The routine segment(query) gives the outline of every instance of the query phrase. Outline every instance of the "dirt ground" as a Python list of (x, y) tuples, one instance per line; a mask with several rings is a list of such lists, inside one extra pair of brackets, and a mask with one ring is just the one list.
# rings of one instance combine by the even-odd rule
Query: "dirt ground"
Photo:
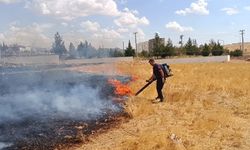
[[(91, 137), (87, 143), (71, 148), (73, 150), (134, 150), (138, 149), (143, 150), (198, 150), (215, 150), (219, 149), (228, 150), (234, 150), (238, 149), (245, 150), (250, 150), (250, 62), (238, 61), (237, 62), (221, 63), (174, 64), (171, 66), (174, 76), (167, 79), (163, 92), (165, 96), (165, 102), (161, 103), (152, 103), (152, 99), (156, 96), (155, 83), (146, 89), (138, 96), (131, 96), (126, 103), (125, 110), (133, 117), (128, 121), (123, 123), (119, 126), (107, 132)], [(130, 83), (131, 88), (134, 93), (145, 84), (145, 80), (149, 78), (152, 72), (151, 66), (144, 62), (135, 61), (137, 62), (125, 62), (114, 65), (116, 69), (114, 72), (133, 76), (136, 80)]]

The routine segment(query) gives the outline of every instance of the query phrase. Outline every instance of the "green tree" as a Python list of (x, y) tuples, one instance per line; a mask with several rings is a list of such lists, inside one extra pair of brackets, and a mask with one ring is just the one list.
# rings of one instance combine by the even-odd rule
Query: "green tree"
[(238, 57), (243, 55), (243, 54), (242, 50), (238, 49), (235, 50), (230, 52), (230, 56)]
[(162, 53), (162, 56), (163, 58), (167, 56), (174, 56), (175, 54), (175, 47), (174, 47), (171, 39), (169, 38), (165, 47)]
[(223, 54), (224, 53), (224, 49), (223, 46), (221, 46), (219, 42), (217, 43), (213, 43), (213, 45), (211, 51), (211, 52), (213, 56), (219, 56)]
[(190, 36), (187, 42), (184, 47), (186, 54), (187, 55), (194, 55), (193, 48), (193, 44), (191, 39)]
[(63, 42), (62, 38), (58, 32), (57, 32), (54, 37), (54, 41), (55, 40), (52, 46), (52, 51), (56, 54), (60, 56), (60, 57), (67, 52), (66, 47), (65, 49), (64, 40)]
[(194, 39), (192, 42), (192, 47), (193, 55), (200, 55), (200, 49), (198, 47), (197, 41)]
[(210, 52), (210, 48), (208, 44), (204, 43), (206, 44), (202, 47), (202, 51), (201, 52), (202, 56), (209, 56)]
[(164, 49), (164, 45), (163, 45), (159, 36), (157, 32), (155, 35), (155, 36), (153, 44), (153, 55), (157, 57), (158, 58), (161, 54)]
[(130, 39), (128, 45), (128, 46), (125, 51), (125, 54), (123, 55), (128, 56), (135, 56), (135, 51), (132, 47), (130, 41)]

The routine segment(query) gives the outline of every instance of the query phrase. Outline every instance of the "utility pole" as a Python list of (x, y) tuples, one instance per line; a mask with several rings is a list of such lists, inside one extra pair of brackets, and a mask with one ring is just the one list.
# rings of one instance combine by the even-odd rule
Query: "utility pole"
[(240, 30), (241, 38), (242, 36), (242, 40), (241, 43), (242, 41), (241, 46), (242, 52), (244, 52), (244, 34), (245, 30)]
[(124, 40), (123, 42), (123, 52), (124, 50)]
[(134, 32), (135, 36), (135, 44), (136, 54), (135, 54), (137, 58), (137, 37), (136, 36), (138, 32)]
[(179, 44), (181, 44), (181, 49), (183, 46), (183, 39), (184, 35), (180, 35), (180, 39)]

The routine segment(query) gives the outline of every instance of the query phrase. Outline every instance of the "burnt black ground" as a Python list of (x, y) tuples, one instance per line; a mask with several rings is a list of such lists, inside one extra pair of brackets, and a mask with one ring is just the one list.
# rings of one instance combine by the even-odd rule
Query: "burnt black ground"
[[(54, 149), (60, 145), (82, 142), (85, 136), (92, 134), (93, 131), (109, 126), (115, 120), (116, 116), (126, 116), (121, 105), (116, 103), (113, 103), (115, 110), (109, 109), (103, 109), (100, 114), (91, 116), (91, 113), (88, 118), (85, 117), (81, 118), (81, 113), (77, 114), (77, 118), (63, 113), (50, 111), (48, 112), (29, 112), (30, 115), (17, 119), (5, 119), (6, 121), (0, 122), (0, 142), (12, 144), (8, 147), (7, 147), (2, 150), (14, 150), (18, 149), (37, 150), (47, 150)], [(10, 95), (24, 93), (28, 91), (43, 91), (44, 93), (48, 93), (52, 95), (55, 91), (63, 96), (69, 96), (66, 92), (75, 87), (83, 85), (86, 87), (94, 89), (98, 89), (98, 95), (94, 95), (104, 101), (111, 101), (116, 96), (113, 94), (114, 89), (111, 85), (107, 84), (107, 79), (114, 78), (127, 83), (131, 78), (120, 76), (109, 76), (86, 74), (79, 73), (62, 70), (56, 70), (56, 71), (44, 69), (34, 69), (40, 71), (34, 72), (30, 69), (19, 67), (5, 69), (1, 68), (0, 89), (0, 98), (5, 98)], [(0, 105), (4, 105), (6, 101), (0, 99)], [(21, 71), (25, 70), (25, 72)]]

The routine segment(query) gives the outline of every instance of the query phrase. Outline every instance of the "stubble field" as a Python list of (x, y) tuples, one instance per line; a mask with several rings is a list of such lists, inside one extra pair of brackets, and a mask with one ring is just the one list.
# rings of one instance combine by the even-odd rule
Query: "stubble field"
[[(223, 149), (228, 150), (241, 149), (246, 150), (250, 149), (250, 63), (241, 61), (240, 62), (220, 63), (179, 64), (171, 65), (174, 76), (167, 79), (163, 92), (165, 96), (165, 102), (161, 103), (154, 103), (150, 102), (156, 97), (155, 83), (143, 91), (140, 95), (136, 97), (132, 95), (126, 102), (125, 110), (130, 114), (131, 118), (129, 121), (124, 121), (121, 125), (106, 132), (90, 138), (88, 142), (78, 147), (71, 148), (74, 149), (98, 149), (106, 150), (110, 149), (115, 150), (150, 150), (154, 149), (171, 150), (182, 150)], [(127, 62), (116, 64), (116, 68), (120, 73), (130, 75), (136, 80), (130, 83), (130, 87), (134, 93), (138, 90), (145, 84), (145, 80), (151, 76), (152, 71), (151, 66), (147, 63), (139, 61)]]

